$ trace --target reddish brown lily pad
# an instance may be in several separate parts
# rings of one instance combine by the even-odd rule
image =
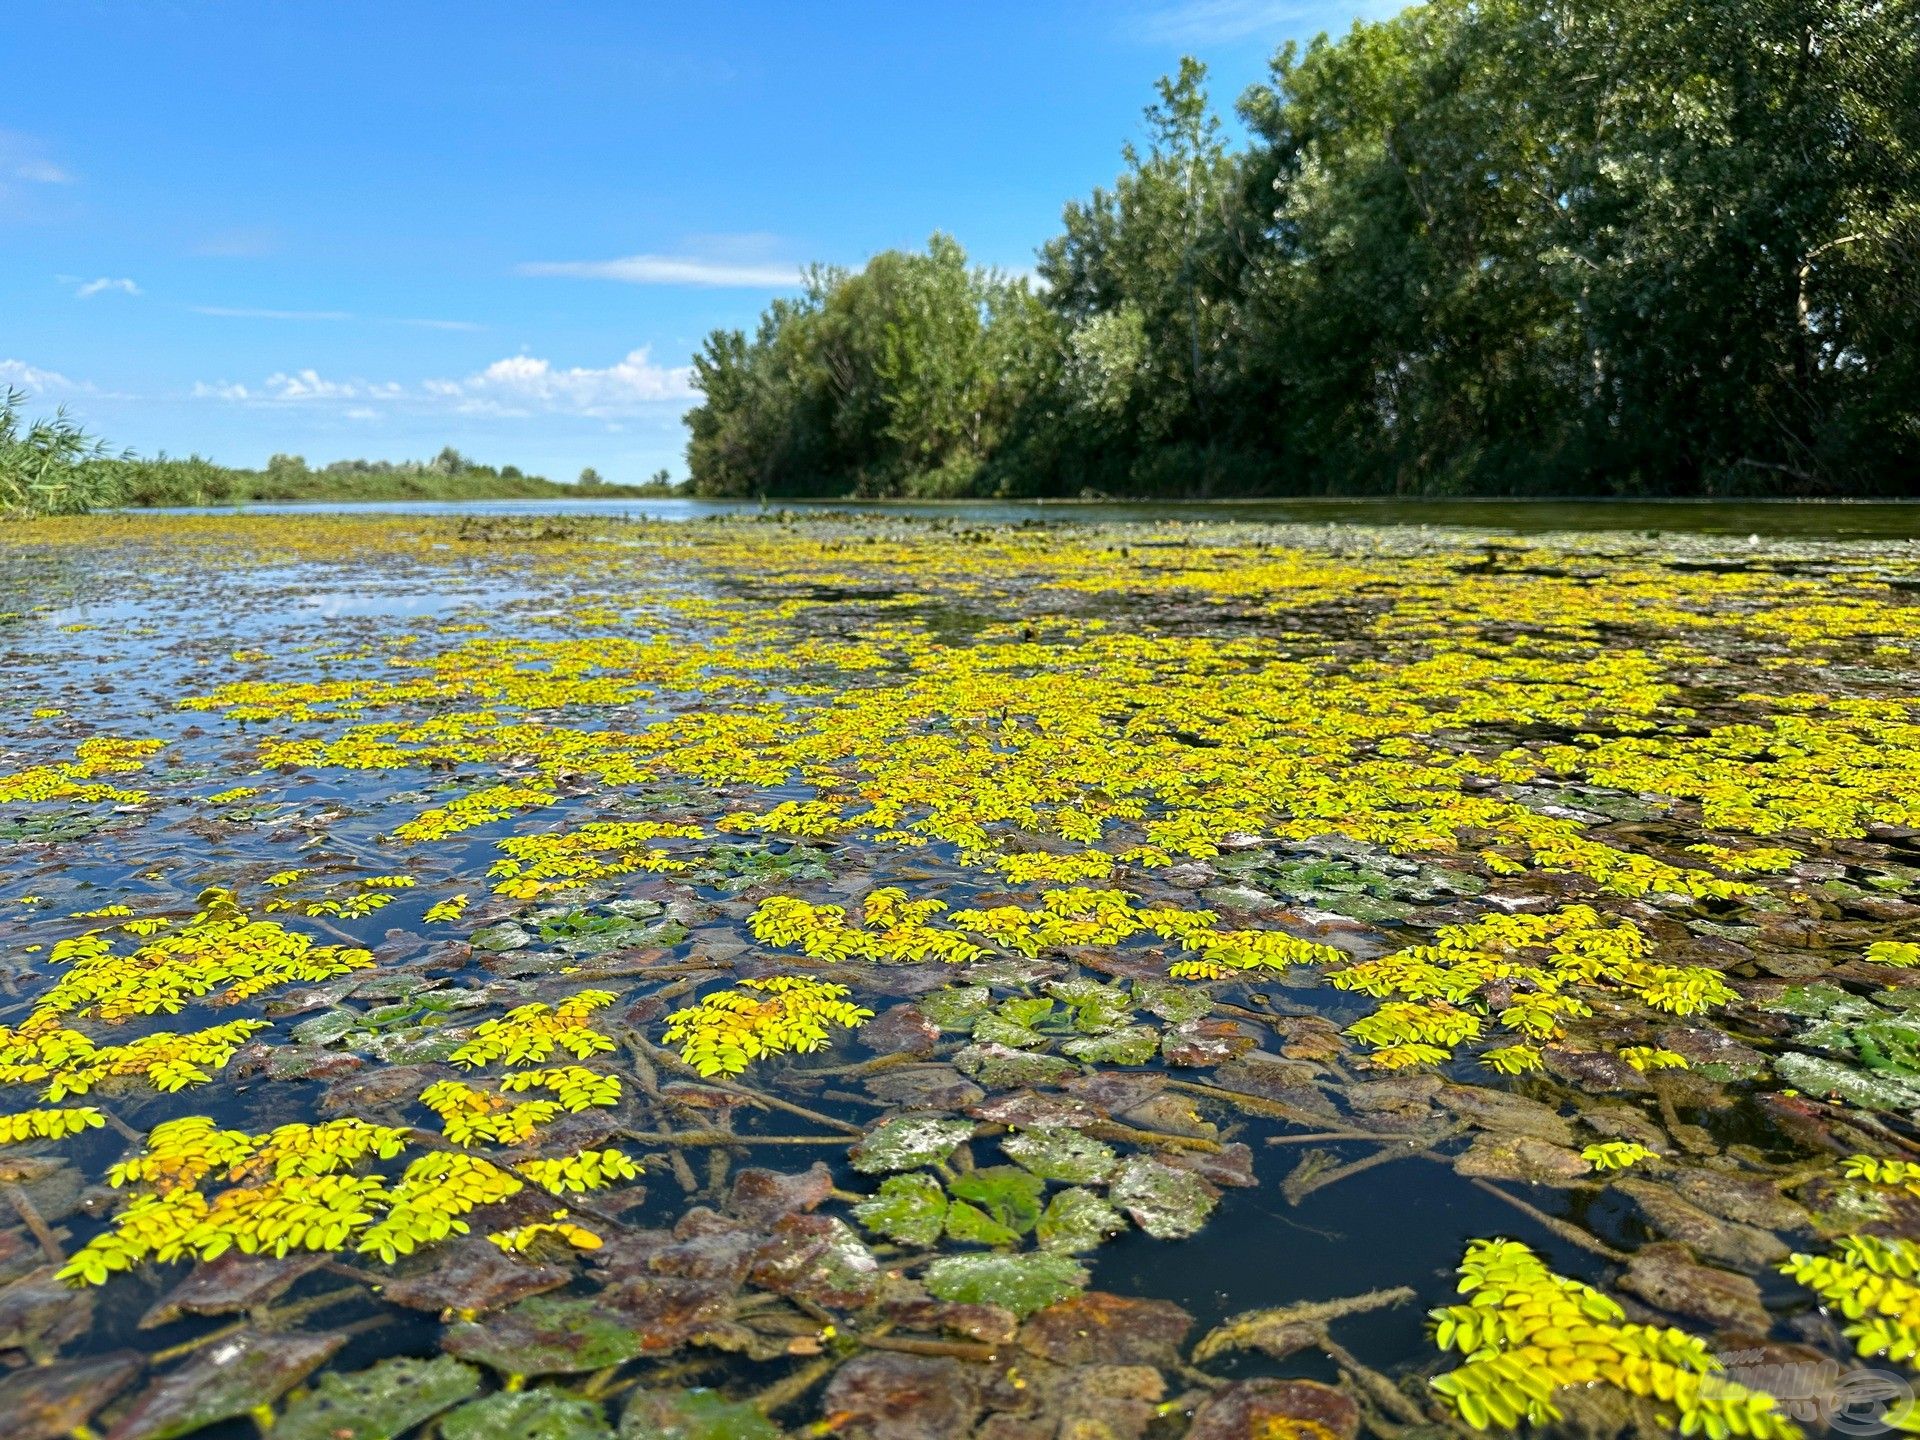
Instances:
[[[1030,1316],[1021,1330],[1020,1345],[1030,1352],[1061,1365],[1142,1365],[1165,1367],[1176,1365],[1193,1319],[1185,1310],[1170,1301],[1130,1297],[1095,1291],[1051,1305]]]
[[[968,1435],[980,1408],[980,1379],[974,1371],[957,1359],[869,1351],[852,1359],[837,1372],[825,1392],[823,1409],[841,1422],[837,1432],[867,1440],[953,1440]]]
[[[815,1162],[808,1170],[799,1174],[785,1174],[762,1168],[743,1169],[735,1177],[730,1198],[730,1208],[744,1220],[766,1224],[791,1213],[812,1211],[829,1197],[833,1187],[832,1174],[824,1162]]]
[[[187,1277],[140,1318],[139,1329],[154,1328],[190,1314],[204,1316],[242,1312],[277,1298],[305,1276],[324,1266],[329,1258],[323,1254],[297,1254],[281,1259],[230,1251],[213,1261],[199,1263]]]
[[[408,1308],[469,1316],[483,1314],[565,1285],[571,1274],[562,1267],[533,1263],[505,1255],[495,1246],[477,1238],[438,1247],[424,1256],[419,1269],[386,1279],[380,1288],[384,1298]]]
[[[1353,1401],[1331,1386],[1304,1380],[1257,1380],[1233,1383],[1205,1398],[1196,1409],[1185,1440],[1243,1440],[1266,1435],[1312,1435],[1318,1440],[1354,1440],[1359,1430],[1359,1413]]]
[[[0,1380],[0,1415],[12,1440],[59,1440],[82,1426],[139,1375],[145,1364],[143,1357],[130,1351],[49,1366],[24,1369]]]
[[[52,1267],[43,1267],[25,1275],[0,1290],[0,1351],[24,1350],[37,1358],[48,1355],[91,1328],[95,1302],[92,1290],[75,1290],[56,1279]]]

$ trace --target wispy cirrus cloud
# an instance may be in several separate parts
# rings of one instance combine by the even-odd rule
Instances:
[[[1176,0],[1133,11],[1123,22],[1128,37],[1142,43],[1196,45],[1219,44],[1266,36],[1276,42],[1284,37],[1339,27],[1354,19],[1387,14],[1399,7],[1399,0],[1351,0],[1344,4],[1310,0]]]
[[[747,261],[717,257],[638,254],[606,260],[528,262],[516,267],[520,275],[614,281],[630,284],[730,288],[783,289],[796,287],[802,283],[801,266],[787,262]]]
[[[74,294],[78,299],[88,299],[104,294],[121,293],[131,296],[138,296],[142,293],[139,286],[130,278],[115,278],[101,277],[78,284]]]
[[[31,221],[62,213],[72,202],[53,199],[58,191],[78,185],[77,176],[53,159],[42,141],[22,132],[0,128],[0,221]]]
[[[296,322],[355,322],[425,328],[445,331],[478,332],[485,329],[484,325],[468,321],[430,318],[395,317],[362,317],[347,311],[319,310],[289,310],[265,308],[197,305],[189,307],[194,313],[219,318]]]
[[[341,311],[291,310],[245,307],[197,305],[189,307],[194,313],[220,318],[304,322],[308,321],[323,322],[347,321],[354,318],[350,313]]]
[[[538,414],[607,418],[689,403],[693,396],[691,367],[660,366],[642,347],[606,367],[560,366],[545,358],[523,355],[504,358],[466,376],[409,383],[328,378],[311,368],[274,373],[258,383],[198,382],[192,389],[193,398],[260,406],[342,406],[348,418],[367,418],[373,405],[414,412],[521,418]]]
[[[32,136],[18,131],[0,129],[0,181],[15,181],[23,184],[65,186],[77,183],[76,177],[68,170],[51,159],[43,142]]]

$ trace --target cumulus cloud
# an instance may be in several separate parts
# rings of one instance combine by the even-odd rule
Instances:
[[[0,360],[0,390],[18,389],[37,394],[78,391],[87,388],[57,372],[33,366],[23,361],[9,358]]]
[[[75,292],[76,298],[85,299],[108,293],[123,293],[130,296],[137,296],[142,293],[138,285],[130,278],[112,278],[102,277],[79,284]]]
[[[782,289],[797,287],[802,279],[800,268],[795,264],[746,261],[734,259],[642,254],[606,260],[528,262],[518,267],[521,275],[606,280],[645,285],[685,285],[722,288]]]
[[[501,416],[525,416],[540,413],[606,418],[689,401],[693,396],[691,366],[668,367],[655,364],[644,347],[605,367],[559,367],[548,359],[525,355],[504,358],[464,377],[426,380],[415,385],[324,377],[312,368],[272,374],[260,383],[200,382],[193,387],[194,398],[258,405],[342,405],[365,411],[373,404],[417,412]]]
[[[425,388],[432,394],[469,408],[496,411],[542,411],[597,416],[613,415],[664,402],[681,401],[692,398],[691,367],[665,367],[654,364],[643,347],[605,368],[580,367],[560,368],[547,359],[523,355],[499,360],[474,375],[455,381],[428,381]]]

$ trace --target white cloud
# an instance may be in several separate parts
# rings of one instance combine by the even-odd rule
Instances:
[[[190,307],[194,313],[221,318],[300,322],[338,322],[361,321],[363,317],[345,311],[289,310],[199,305]],[[365,323],[398,325],[448,331],[477,332],[486,328],[474,322],[428,318],[366,317]]]
[[[34,137],[17,131],[0,129],[0,180],[12,180],[35,185],[71,185],[76,183],[76,176],[46,157],[44,145]]]
[[[1354,18],[1387,11],[1389,5],[1381,0],[1345,4],[1305,3],[1301,0],[1179,0],[1133,13],[1126,25],[1132,39],[1151,44],[1220,44],[1265,36],[1276,45],[1288,36],[1342,25]]]
[[[795,264],[643,254],[601,261],[528,262],[517,267],[521,275],[609,280],[633,284],[782,289],[798,287],[802,280],[800,268]]]
[[[418,384],[327,379],[312,368],[272,374],[257,385],[197,382],[192,397],[249,405],[342,405],[349,418],[364,418],[372,403],[414,412],[513,417],[541,413],[601,418],[637,413],[661,405],[685,404],[693,398],[691,366],[665,367],[653,363],[644,347],[605,367],[558,367],[547,359],[524,355],[504,358],[466,377],[424,380]]]
[[[78,391],[87,388],[56,372],[36,367],[16,359],[0,359],[0,390],[15,388],[37,394]]]
[[[107,293],[119,292],[136,297],[142,293],[138,285],[130,278],[112,278],[102,277],[80,284],[75,291],[76,298],[85,299]]]
[[[503,359],[460,381],[430,381],[427,386],[432,393],[485,407],[516,407],[597,416],[626,413],[638,407],[692,398],[691,367],[662,367],[652,363],[644,347],[605,368],[577,367],[559,369],[546,359],[522,355]]]
[[[45,160],[29,159],[15,163],[13,170],[14,177],[25,182],[39,184],[68,185],[76,183],[75,177],[59,166]]]

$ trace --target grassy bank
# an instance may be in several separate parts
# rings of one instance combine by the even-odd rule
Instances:
[[[300,456],[275,455],[262,470],[223,466],[203,458],[146,458],[112,453],[63,413],[29,420],[21,393],[0,393],[0,514],[66,514],[119,506],[146,508],[283,502],[478,501],[503,499],[620,498],[674,493],[663,471],[643,486],[607,483],[589,468],[572,484],[522,472],[517,467],[481,465],[448,446],[431,460],[398,462],[346,460],[311,469]]]
[[[181,460],[163,459],[96,460],[117,505],[140,507],[241,504],[271,502],[365,502],[407,500],[450,502],[508,499],[630,497],[671,493],[672,487],[664,484],[564,483],[514,470],[473,464],[443,469],[431,465],[355,467],[354,463],[315,470],[280,466],[257,470],[226,467],[198,458]]]

